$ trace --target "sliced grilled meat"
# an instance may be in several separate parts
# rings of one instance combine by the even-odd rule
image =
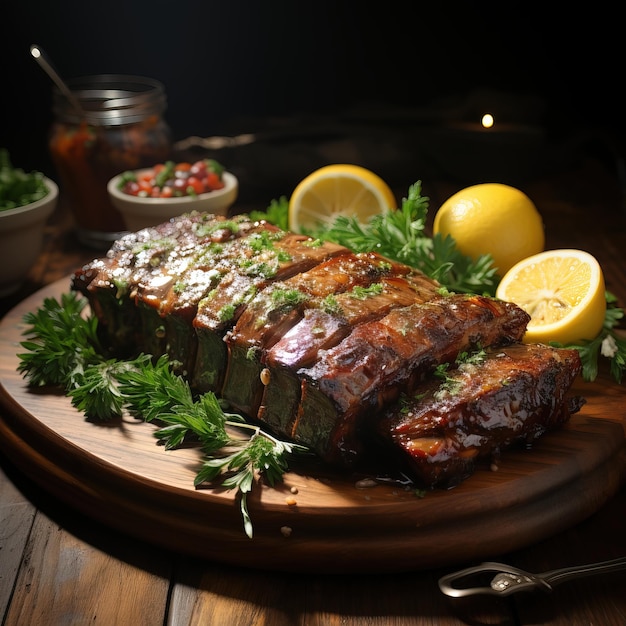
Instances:
[[[341,294],[358,289],[366,291],[385,277],[407,275],[412,272],[408,266],[393,263],[375,254],[360,254],[349,253],[336,256],[308,270],[283,281],[273,283],[261,291],[249,302],[232,330],[226,337],[228,352],[228,365],[222,392],[223,397],[236,409],[248,415],[257,416],[264,390],[260,376],[264,366],[266,352],[301,320],[307,308],[318,307]],[[246,381],[246,385],[241,384],[242,379]]]
[[[230,220],[205,214],[191,214],[119,239],[103,259],[96,259],[74,275],[71,287],[86,295],[103,328],[106,342],[120,355],[145,351],[157,357],[166,352],[197,392],[213,391],[239,412],[264,422],[278,434],[305,444],[328,462],[350,467],[358,461],[370,435],[383,415],[384,439],[407,454],[427,445],[430,435],[402,438],[403,429],[408,427],[398,406],[399,397],[411,397],[441,363],[454,363],[460,353],[475,349],[515,344],[522,339],[529,316],[517,306],[487,297],[439,294],[440,285],[420,272],[375,254],[355,254],[343,247],[286,232],[243,215]],[[469,443],[476,435],[470,414],[468,424],[453,431],[468,436],[455,439],[446,431],[440,455],[449,450],[445,463],[412,464],[427,484],[453,482],[469,472]],[[510,389],[531,396],[520,403],[536,402],[537,389],[546,387],[558,368],[545,371],[528,367],[545,359],[546,347],[529,359],[529,351],[511,353],[510,362],[523,361],[528,380],[512,376]],[[504,357],[490,356],[475,377],[484,378],[493,398],[499,398],[491,361],[503,368]],[[578,370],[574,358],[564,358],[556,387],[566,391]],[[503,445],[495,430],[486,432],[483,450]],[[531,419],[519,432],[532,438],[541,432]],[[557,407],[553,415],[565,415]]]
[[[335,346],[352,332],[354,326],[380,319],[393,309],[431,300],[437,293],[439,285],[418,271],[398,276],[386,276],[365,288],[358,286],[343,293],[335,294],[329,299],[311,301],[302,318],[269,349],[262,360],[266,368],[263,398],[258,415],[260,419],[276,430],[291,436],[292,424],[298,410],[302,382],[297,372],[301,369],[312,366],[323,352]]]
[[[302,380],[300,405],[289,434],[296,440],[306,441],[323,458],[331,462],[351,465],[359,453],[359,421],[366,412],[379,410],[404,392],[409,392],[441,363],[454,361],[459,353],[480,346],[499,345],[521,340],[530,317],[523,310],[512,304],[481,296],[450,295],[436,297],[426,302],[395,309],[379,320],[359,325],[341,342],[329,350],[320,352],[317,363],[297,371]]]
[[[554,348],[542,345],[513,344],[481,353],[417,387],[413,393],[385,411],[383,418],[372,425],[377,433],[404,455],[404,464],[421,485],[428,488],[454,486],[472,474],[478,461],[496,455],[516,442],[531,443],[544,433],[567,421],[572,413],[578,411],[584,400],[577,397],[566,399],[567,394],[581,367],[579,353],[575,350]]]
[[[115,353],[122,355],[139,350],[157,354],[165,349],[165,333],[161,316],[153,314],[186,269],[194,265],[199,250],[211,249],[246,235],[251,229],[266,228],[277,232],[274,226],[251,222],[246,216],[239,216],[231,220],[202,213],[193,213],[178,217],[160,225],[129,234],[116,241],[104,258],[94,260],[75,273],[71,281],[71,288],[87,296],[94,314],[98,317],[107,342]]]

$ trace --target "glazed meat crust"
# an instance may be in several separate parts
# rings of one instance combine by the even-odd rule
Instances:
[[[405,464],[424,487],[452,486],[472,474],[479,460],[496,456],[515,443],[530,444],[546,432],[564,423],[582,405],[583,399],[576,397],[567,400],[567,394],[581,367],[579,353],[575,350],[559,349],[541,345],[512,345],[488,350],[474,363],[466,363],[422,384],[411,397],[405,397],[401,403],[386,410],[385,416],[375,426],[379,435],[392,443],[394,450],[403,450]]]
[[[196,393],[214,392],[234,410],[262,423],[277,435],[305,444],[325,462],[350,469],[367,457],[373,440],[384,440],[426,485],[452,484],[471,474],[474,457],[500,449],[516,438],[532,439],[567,416],[565,395],[580,368],[574,354],[541,347],[525,348],[519,345],[530,318],[520,307],[493,298],[441,293],[440,285],[419,271],[371,252],[356,254],[341,246],[290,233],[243,215],[230,219],[195,213],[122,237],[104,257],[89,263],[72,277],[72,288],[85,295],[99,320],[103,340],[118,357],[145,352],[157,357],[167,353],[176,372],[186,377]],[[432,376],[443,363],[453,367],[460,354],[489,348],[489,357],[471,379],[459,381],[463,392],[455,399],[434,399],[438,383]],[[410,415],[397,407],[411,397]],[[507,411],[516,416],[508,424],[504,418]],[[553,407],[545,406],[548,397],[554,397]]]

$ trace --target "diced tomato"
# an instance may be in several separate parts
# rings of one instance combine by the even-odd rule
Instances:
[[[150,193],[152,190],[153,186],[149,180],[142,179],[138,181],[138,186],[139,190],[145,191]]]
[[[207,159],[197,161],[192,164],[188,162],[182,162],[175,164],[171,162],[157,164],[150,170],[133,179],[130,172],[126,173],[128,177],[123,189],[124,193],[144,197],[160,197],[165,198],[189,195],[197,195],[223,188],[224,184],[221,178],[222,167],[217,163]],[[213,169],[216,164],[218,167],[217,172]]]
[[[187,179],[187,189],[191,188],[196,195],[200,194],[205,192],[205,186],[201,180],[195,176],[189,176]]]
[[[223,188],[224,184],[223,183],[217,174],[213,172],[209,172],[207,176],[206,184],[207,190],[211,191]]]

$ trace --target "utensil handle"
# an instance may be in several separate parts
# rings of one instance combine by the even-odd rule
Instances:
[[[30,53],[36,61],[49,76],[71,104],[81,118],[84,117],[84,113],[78,100],[48,60],[44,52],[40,46],[34,44],[30,46]]]
[[[626,557],[621,557],[616,559],[583,565],[559,569],[544,573],[538,576],[551,586],[553,586],[574,579],[599,574],[603,574],[626,569]]]

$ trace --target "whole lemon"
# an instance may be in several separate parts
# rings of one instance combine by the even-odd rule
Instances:
[[[465,255],[474,259],[485,254],[491,254],[498,274],[502,276],[514,265],[521,260],[543,251],[545,243],[544,225],[541,216],[531,199],[522,191],[511,186],[499,183],[482,183],[460,190],[443,203],[435,215],[433,229],[435,234],[450,235],[455,241],[459,250]]]

